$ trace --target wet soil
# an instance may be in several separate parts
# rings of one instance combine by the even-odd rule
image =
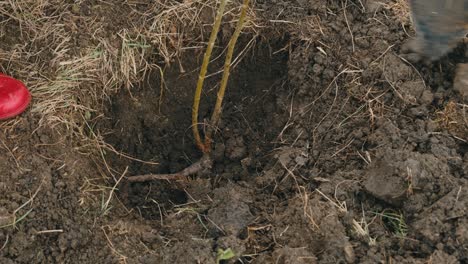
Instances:
[[[452,88],[458,63],[466,63],[466,44],[462,43],[442,60],[430,63],[409,64],[399,50],[412,33],[409,22],[400,18],[393,1],[368,1],[363,5],[349,1],[257,1],[256,6],[262,19],[273,24],[261,31],[255,48],[248,51],[232,72],[222,118],[215,140],[213,170],[195,176],[184,186],[162,181],[132,184],[125,192],[118,192],[112,208],[102,207],[108,197],[94,197],[92,193],[102,187],[94,180],[109,170],[116,180],[125,172],[125,178],[140,174],[177,172],[201,157],[193,143],[190,124],[192,95],[203,53],[188,51],[182,55],[180,64],[163,65],[164,75],[157,71],[152,72],[145,82],[130,90],[123,89],[108,102],[104,120],[94,128],[118,151],[143,161],[136,161],[111,152],[105,154],[108,168],[88,157],[79,154],[57,135],[46,129],[34,130],[35,118],[25,115],[16,130],[2,132],[3,149],[7,154],[0,157],[1,180],[0,223],[8,223],[16,209],[33,197],[33,201],[17,211],[17,217],[26,216],[15,228],[0,228],[0,263],[115,263],[122,260],[131,263],[216,263],[216,251],[231,248],[235,255],[228,263],[468,263],[467,205],[468,201],[468,129],[466,100]],[[210,118],[220,74],[216,74],[207,79],[199,120]],[[221,70],[222,58],[212,63],[211,73]],[[79,206],[84,199],[94,200],[91,207]],[[108,185],[112,187],[116,182],[110,178]]]

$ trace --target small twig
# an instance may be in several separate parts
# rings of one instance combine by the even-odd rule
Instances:
[[[179,173],[175,173],[173,174],[147,174],[136,176],[135,176],[128,178],[128,181],[131,182],[144,182],[154,180],[185,180],[186,178],[187,177]]]
[[[152,199],[150,200],[155,203],[158,207],[159,212],[160,216],[160,220],[161,226],[164,226],[163,218],[163,214],[161,208],[159,204],[156,200]]]
[[[13,159],[17,166],[20,171],[20,172],[24,172],[31,171],[30,169],[26,169],[21,166],[18,160],[11,149],[8,147],[4,141],[0,139],[1,142],[4,147],[9,153]]]
[[[0,251],[4,249],[8,243],[9,239],[9,235],[7,234],[5,241],[3,245],[0,249]]]
[[[56,233],[62,233],[63,231],[63,229],[55,229],[53,230],[47,230],[37,231],[36,234],[41,234]]]
[[[44,181],[44,179],[42,179],[40,184],[36,191],[34,193],[29,200],[28,200],[16,209],[14,211],[12,215],[13,215],[12,223],[0,226],[0,229],[11,226],[16,227],[16,223],[17,224],[27,217],[31,212],[33,209],[34,208],[30,208],[29,210],[19,217],[16,216],[19,211],[29,204],[32,204],[35,198],[39,192],[41,188]]]
[[[352,48],[353,52],[355,52],[355,47],[354,36],[352,30],[348,21],[347,15],[346,13],[347,5],[348,1],[346,0],[346,2],[344,4],[343,9],[345,21],[348,28],[349,32],[351,36]]]
[[[110,202],[116,189],[120,182],[123,178],[127,172],[128,170],[128,166],[127,166],[124,171],[120,177],[116,182],[114,186],[112,188],[109,194],[109,196],[103,207],[103,209],[109,208],[108,207]]]
[[[105,230],[105,226],[101,227],[101,228],[107,240],[109,245],[108,245],[110,249],[114,252],[114,254],[118,255],[120,258],[121,262],[126,263],[127,263],[127,257],[121,253],[115,248],[106,231]]]

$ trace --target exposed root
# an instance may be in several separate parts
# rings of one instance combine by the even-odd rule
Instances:
[[[205,154],[200,160],[192,164],[186,168],[179,172],[171,174],[148,174],[130,177],[128,179],[129,182],[143,182],[157,180],[169,180],[186,181],[189,176],[193,175],[206,170],[210,170],[212,167],[213,161],[209,154]]]

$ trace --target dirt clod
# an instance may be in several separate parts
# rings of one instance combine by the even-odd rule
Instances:
[[[241,188],[233,184],[230,184],[225,187],[214,190],[214,200],[216,201],[208,212],[208,218],[211,219],[222,232],[229,235],[238,235],[243,229],[247,228],[247,226],[254,218],[249,209],[248,203],[252,200],[248,191]]]

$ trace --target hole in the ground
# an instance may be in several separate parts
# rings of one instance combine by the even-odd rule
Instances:
[[[146,164],[109,153],[107,157],[112,167],[120,171],[129,166],[128,175],[138,175],[150,173],[173,173],[181,170],[200,158],[201,154],[194,145],[191,128],[191,110],[194,92],[202,59],[203,53],[186,52],[181,61],[165,68],[162,86],[160,72],[156,71],[150,75],[145,83],[128,91],[124,89],[112,98],[107,114],[109,122],[104,126],[108,132],[105,140],[118,150],[141,160],[158,162],[158,165]],[[284,107],[277,105],[276,99],[279,92],[286,92],[287,54],[283,52],[276,52],[284,46],[284,40],[276,44],[260,44],[248,53],[232,71],[225,99],[220,127],[215,139],[216,144],[214,149],[215,163],[212,174],[221,175],[223,180],[238,180],[251,174],[262,167],[265,156],[273,147],[272,141],[276,138],[287,120],[288,114],[283,111]],[[163,209],[170,209],[172,204],[184,203],[186,199],[185,194],[177,192],[171,184],[155,183],[137,183],[130,185],[128,192],[130,206],[137,206],[145,217],[159,217],[160,213],[154,201],[158,202]],[[200,120],[209,119],[215,100],[221,73],[206,78],[200,111]],[[214,73],[222,69],[224,55],[210,65],[209,72]]]

